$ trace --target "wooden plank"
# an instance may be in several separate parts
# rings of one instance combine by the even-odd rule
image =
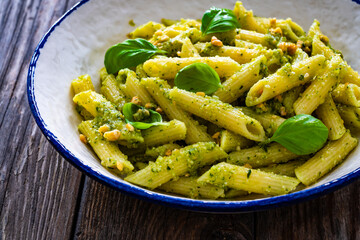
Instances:
[[[193,212],[175,209],[151,203],[133,198],[125,195],[87,178],[77,226],[75,233],[75,237],[79,239],[253,239],[253,214],[210,214]]]
[[[0,239],[63,239],[71,236],[73,217],[77,201],[82,174],[61,158],[42,135],[31,116],[26,95],[26,80],[28,65],[32,54],[38,42],[50,26],[74,1],[42,1],[38,0],[14,1],[0,1],[0,41],[2,46],[0,50],[0,123],[0,180]]]
[[[344,188],[322,197],[306,202],[287,207],[280,208],[263,212],[256,213],[256,239],[335,239],[360,239],[360,203],[359,199],[360,193],[360,179],[354,183]]]

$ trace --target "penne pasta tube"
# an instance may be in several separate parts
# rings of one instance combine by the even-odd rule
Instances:
[[[229,77],[233,74],[240,69],[240,65],[229,57],[192,57],[188,58],[161,58],[151,59],[145,62],[143,66],[145,72],[151,77],[157,77],[165,79],[174,79],[178,71],[187,66],[191,64],[199,62],[207,64],[215,70],[218,74],[220,78],[225,77]]]
[[[90,90],[94,91],[94,86],[91,80],[91,78],[87,73],[86,75],[82,75],[77,78],[73,80],[72,80],[71,84],[74,94],[77,94],[81,92]],[[81,106],[79,106],[77,105],[76,109],[79,114],[86,120],[89,120],[93,118],[93,115],[86,110],[86,109]]]
[[[241,69],[230,77],[224,82],[222,84],[223,87],[218,89],[214,94],[215,96],[219,97],[220,100],[224,102],[230,103],[236,100],[240,97],[247,91],[259,80],[265,76],[267,68],[266,67],[266,63],[267,61],[265,56],[259,56],[249,63],[243,65]]]
[[[274,164],[270,165],[266,167],[259,168],[259,170],[266,172],[271,172],[275,174],[283,175],[291,177],[296,177],[295,174],[295,169],[300,166],[306,162],[306,160],[300,159],[298,160],[293,160],[286,163]]]
[[[281,59],[283,55],[281,51],[276,50],[258,49],[240,48],[239,47],[227,46],[218,47],[213,45],[210,43],[195,43],[195,47],[201,56],[206,57],[212,57],[216,56],[225,57],[229,57],[238,63],[241,64],[247,63],[256,58],[260,56],[266,56],[267,59],[271,59],[273,61],[270,63],[280,63]]]
[[[286,176],[278,175],[271,173],[267,172],[263,172],[259,170],[233,165],[228,163],[223,162],[213,166],[205,173],[200,177],[199,176],[198,182],[203,183],[207,183],[215,185],[221,187],[228,187],[240,190],[268,195],[279,195],[288,193],[296,189],[296,187],[300,182],[298,179]]]
[[[107,141],[98,131],[93,125],[94,125],[92,121],[83,121],[78,127],[79,131],[86,137],[88,143],[90,144],[94,151],[100,159],[103,166],[118,173],[121,172],[127,173],[131,172],[134,168],[132,164],[127,160],[127,156],[122,153],[118,147],[117,143]]]
[[[226,152],[234,151],[235,150],[245,148],[252,146],[254,142],[244,137],[227,130],[223,130],[221,133],[220,142],[219,144],[222,149]]]
[[[93,83],[92,83],[90,75],[86,74],[87,75],[82,75],[77,78],[73,80],[72,79],[71,85],[74,92],[74,94],[76,94],[80,92],[90,90],[94,91],[95,90],[94,87]]]
[[[106,125],[109,129],[107,130],[114,130],[114,129],[119,131],[117,138],[111,141],[119,141],[120,144],[124,145],[138,143],[142,143],[144,140],[141,135],[140,131],[131,131],[126,128],[126,124],[123,119],[125,119],[121,112],[115,109],[114,105],[103,97],[102,95],[90,90],[82,92],[75,95],[73,99],[74,102],[88,111],[92,116],[96,117],[96,124],[99,129],[102,125]]]
[[[253,43],[243,40],[239,39],[235,39],[235,47],[251,49],[264,49],[264,46],[260,44]]]
[[[203,118],[215,124],[233,132],[243,136],[251,140],[258,141],[263,141],[265,138],[265,133],[263,128],[260,123],[256,120],[246,115],[229,104],[220,101],[214,98],[200,96],[194,93],[189,92],[175,88],[169,91],[170,98],[179,106],[184,109],[184,110]]]
[[[352,106],[340,104],[337,104],[337,109],[346,126],[351,129],[360,129],[360,108],[357,108]]]
[[[244,7],[242,3],[243,2],[237,1],[236,3],[233,11],[242,29],[252,30],[261,33],[266,33],[268,29],[266,28],[267,26],[260,21],[259,23],[256,18],[253,15],[253,11],[251,10],[247,11]]]
[[[163,145],[163,144],[179,140],[184,140],[186,136],[186,127],[184,123],[180,121],[176,120],[173,120],[163,125],[158,125],[142,131],[142,135],[144,139],[144,143],[147,147],[159,145]]]
[[[159,156],[166,156],[170,155],[172,151],[176,149],[180,149],[181,147],[180,145],[173,143],[168,143],[157,147],[147,148],[145,152],[145,155],[151,157],[155,158],[155,159]]]
[[[325,61],[325,57],[321,55],[317,55],[309,58],[294,64],[295,65],[286,64],[274,73],[266,78],[259,81],[254,85],[250,89],[247,95],[246,102],[246,106],[253,106],[263,102],[276,96],[293,88],[304,84],[311,80],[316,73],[321,70],[323,65]]]
[[[141,104],[144,105],[147,103],[153,103],[154,101],[151,96],[146,90],[144,86],[141,85],[139,80],[136,76],[136,73],[128,69],[124,69],[119,71],[117,76],[116,78],[118,82],[118,83],[122,83],[124,84],[120,84],[122,91],[131,99],[136,96],[140,101]]]
[[[323,43],[320,39],[319,34],[314,36],[312,43],[312,55],[321,54],[325,56],[326,58],[330,58],[335,55],[336,55],[336,52],[335,52]],[[358,72],[354,70],[344,61],[343,60],[343,64],[346,66],[347,70],[342,80],[343,83],[352,83],[357,85],[360,86],[360,76]]]
[[[206,127],[201,125],[191,117],[188,113],[184,111],[179,107],[172,103],[173,102],[169,99],[168,92],[170,88],[166,81],[160,79],[154,78],[145,78],[141,82],[156,101],[162,109],[169,119],[176,119],[181,121],[185,123],[187,130],[185,141],[188,144],[199,142],[204,142],[213,141],[213,140],[206,131]]]
[[[125,95],[121,90],[118,83],[117,82],[115,77],[113,74],[109,74],[107,73],[105,68],[100,69],[101,88],[101,92],[105,97],[108,100],[115,105],[118,110],[121,110],[126,101],[127,100]]]
[[[249,165],[253,168],[257,168],[267,166],[271,164],[278,163],[282,163],[287,162],[298,157],[299,156],[291,152],[281,145],[277,143],[273,143],[265,148],[259,146],[251,147],[253,148],[241,149],[240,151],[236,151],[229,153],[229,158],[228,156],[227,162],[233,164],[242,166],[243,165]]]
[[[331,140],[336,140],[340,138],[345,134],[346,130],[345,125],[344,127],[344,122],[341,117],[331,96],[332,95],[328,95],[324,103],[319,106],[316,110],[316,114],[318,118],[322,121],[329,131],[328,139]]]
[[[225,198],[229,199],[230,198],[242,197],[243,196],[249,195],[249,192],[241,190],[234,189],[230,189],[226,192],[225,193]]]
[[[350,135],[350,132],[346,132],[343,137],[338,140],[334,141],[330,141],[325,147],[315,154],[315,156],[308,160],[306,163],[295,169],[295,173],[298,179],[304,184],[308,186],[316,181],[327,173],[342,161],[358,144],[358,140]]]
[[[80,106],[84,107],[87,111],[95,117],[104,115],[108,110],[111,110],[118,114],[122,119],[123,117],[124,116],[120,113],[122,112],[117,111],[112,103],[105,99],[102,95],[95,92],[96,91],[88,90],[89,91],[84,91],[79,93],[74,96],[73,101]]]
[[[207,184],[201,184],[197,182],[197,178],[195,177],[179,177],[179,179],[171,181],[168,182],[162,185],[158,188],[167,192],[174,193],[182,195],[187,196],[194,199],[216,199],[224,196],[224,189],[213,185]]]
[[[246,30],[242,29],[237,29],[237,32],[236,39],[247,41],[252,43],[259,44],[266,47],[272,47],[276,46],[277,42],[272,42],[267,35],[253,31]]]
[[[328,94],[337,83],[340,82],[343,75],[346,69],[340,56],[336,55],[337,56],[332,57],[325,68],[325,72],[316,77],[296,101],[294,102],[293,107],[296,114],[311,114],[318,106],[324,102]]]
[[[166,27],[162,24],[151,21],[148,22],[138,27],[135,30],[128,34],[128,37],[135,39],[136,38],[143,38],[147,39],[151,38],[156,31],[162,29]]]
[[[351,84],[339,84],[332,92],[332,97],[335,102],[346,104],[346,105],[350,105],[356,107],[360,107],[360,87],[354,84],[349,83]]]
[[[245,114],[255,119],[260,122],[263,127],[268,135],[273,135],[277,129],[286,119],[274,114],[268,113],[263,113],[261,114],[257,113],[251,109],[246,107],[240,107],[237,109],[239,109]]]
[[[158,157],[155,162],[150,162],[148,166],[141,170],[133,174],[126,177],[125,180],[132,183],[152,189],[156,188],[169,181],[172,179],[176,179],[188,172],[194,172],[200,167],[210,164],[219,159],[226,158],[227,154],[213,142],[200,142],[202,143],[197,143],[172,152],[172,155],[165,157]]]
[[[196,57],[200,57],[200,55],[197,50],[194,46],[191,41],[187,36],[183,41],[183,43],[180,54],[178,55],[182,58]]]

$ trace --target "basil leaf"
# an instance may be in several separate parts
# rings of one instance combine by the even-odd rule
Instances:
[[[204,63],[194,63],[183,68],[176,74],[174,83],[178,88],[186,90],[192,92],[203,92],[208,95],[214,93],[221,85],[220,79],[216,71],[208,65]]]
[[[201,31],[203,35],[212,33],[225,32],[237,28],[235,27],[240,27],[236,17],[232,11],[228,9],[223,9],[212,7],[211,9],[206,11],[203,16],[202,18]]]
[[[274,141],[279,143],[292,152],[299,155],[305,155],[316,152],[323,146],[326,141],[328,137],[328,128],[318,119],[310,115],[302,114],[290,118],[283,122],[279,127],[274,134],[270,139],[270,142]]]
[[[144,62],[154,55],[157,54],[164,54],[167,52],[162,50],[157,49],[154,45],[147,41],[148,40],[137,38],[139,39],[129,39],[121,43],[116,44],[108,49],[105,55],[104,64],[106,69],[109,74],[113,74],[124,68],[128,68],[136,66]]]
[[[163,124],[161,115],[157,112],[150,109],[147,109],[141,106],[137,105],[133,103],[126,103],[123,107],[122,111],[126,122],[131,124],[133,126],[138,129],[147,129],[153,126]],[[139,111],[140,110],[149,112],[149,116],[145,117],[141,122],[134,119],[134,115],[138,113]]]

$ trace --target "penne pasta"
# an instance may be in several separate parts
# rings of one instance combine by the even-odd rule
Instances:
[[[266,78],[259,81],[251,87],[247,95],[246,100],[246,106],[253,106],[263,102],[272,98],[295,87],[302,85],[310,81],[317,72],[322,69],[325,61],[325,57],[321,55],[318,55],[304,60],[294,64],[295,65],[286,64],[275,73],[271,75]]]
[[[239,110],[236,109],[229,104],[224,103],[214,98],[200,96],[193,93],[178,89],[179,88],[173,88],[169,93],[170,98],[178,105],[185,110],[209,121],[226,129],[243,136],[251,140],[257,141],[261,141],[265,139],[265,133],[263,128],[260,123],[256,120],[246,115]]]
[[[232,75],[240,69],[240,65],[229,57],[192,57],[188,58],[163,58],[151,59],[145,62],[143,66],[145,72],[151,77],[157,77],[165,79],[170,79],[174,78],[178,71],[187,66],[193,63],[201,62],[207,64],[211,67],[218,73],[220,77],[228,77]]]
[[[278,175],[271,173],[267,172],[263,172],[259,170],[238,166],[227,163],[220,163],[215,165],[208,171],[198,178],[198,182],[203,183],[207,183],[215,185],[221,187],[228,187],[249,192],[259,193],[267,195],[279,195],[288,193],[294,190],[300,182],[298,179],[286,176]]]
[[[302,183],[306,185],[310,185],[323,176],[342,161],[350,152],[352,150],[356,147],[358,143],[357,139],[352,137],[349,132],[346,132],[341,139],[335,141],[331,141],[321,150],[313,157],[306,162],[306,163],[295,169],[295,173],[297,177]]]

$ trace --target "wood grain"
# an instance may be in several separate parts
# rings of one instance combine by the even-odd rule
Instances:
[[[257,239],[276,239],[280,237],[286,239],[360,239],[360,204],[359,200],[360,192],[360,179],[354,183],[335,192],[313,200],[288,207],[262,212],[256,214],[257,223],[256,225]],[[266,228],[266,232],[261,230]]]
[[[75,233],[78,239],[253,239],[253,213],[231,215],[211,214],[192,212],[165,207],[129,197],[106,187],[92,180],[87,180],[80,211],[81,212]]]
[[[210,214],[185,211],[162,206],[133,198],[108,188],[85,176],[64,160],[52,147],[42,135],[31,115],[26,98],[26,78],[28,65],[32,54],[41,37],[58,18],[76,2],[76,0],[1,0],[0,5],[0,159],[0,239],[216,239],[360,239],[360,179],[344,188],[326,196],[306,202],[262,212],[239,214]]]
[[[26,80],[28,64],[36,45],[46,31],[50,26],[72,3],[64,1],[0,1],[0,27],[1,31],[0,66],[0,177],[0,206],[1,234],[0,239],[62,239],[70,237],[72,229],[73,217],[78,195],[81,179],[81,173],[64,161],[41,134],[30,113],[26,95]]]

